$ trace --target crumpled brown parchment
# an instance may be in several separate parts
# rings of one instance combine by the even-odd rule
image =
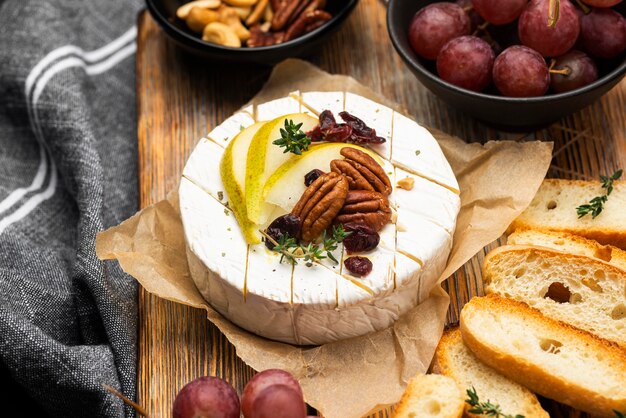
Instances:
[[[417,372],[426,372],[442,332],[449,302],[447,294],[438,285],[433,288],[430,297],[387,329],[373,334],[316,347],[298,347],[268,340],[250,333],[231,323],[210,307],[195,287],[188,268],[177,192],[173,191],[167,199],[144,209],[119,225],[98,234],[96,245],[97,256],[102,259],[117,259],[124,270],[138,280],[148,291],[166,299],[207,310],[208,319],[216,325],[236,348],[237,355],[255,370],[278,368],[288,370],[299,379],[308,403],[319,410],[327,418],[357,418],[398,401],[408,380]],[[531,201],[546,173],[551,159],[552,143],[506,141],[468,144],[459,139],[431,129],[455,172],[461,189],[461,210],[458,218],[452,251],[446,268],[439,281],[443,281],[486,245],[498,238]],[[367,97],[400,111],[399,107],[376,94],[350,77],[329,74],[303,61],[289,60],[277,65],[263,90],[254,97],[253,102],[260,103],[287,95],[292,91],[347,91]]]

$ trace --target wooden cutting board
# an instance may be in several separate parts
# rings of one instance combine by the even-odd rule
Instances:
[[[384,4],[379,0],[362,0],[342,28],[310,61],[329,72],[347,74],[406,108],[417,121],[470,141],[497,139],[533,140],[537,138],[555,140],[554,157],[549,176],[579,179],[592,179],[626,165],[626,80],[620,84],[597,103],[544,130],[523,135],[495,131],[449,107],[420,85],[401,61],[389,41],[386,29]],[[261,88],[272,69],[253,66],[226,66],[201,60],[183,52],[169,41],[146,11],[138,18],[138,46],[136,59],[140,206],[144,207],[163,199],[169,191],[176,187],[187,157],[199,139],[245,103]],[[170,418],[172,402],[177,392],[184,384],[201,375],[218,375],[231,382],[239,392],[254,372],[236,357],[235,349],[206,318],[205,312],[160,299],[140,289],[139,296],[138,401],[153,418]],[[443,284],[452,299],[448,317],[449,322],[457,321],[459,309],[471,296],[482,293],[480,274],[483,257],[497,242],[484,249]],[[546,402],[553,417],[582,417],[586,415]],[[390,411],[383,411],[375,416],[390,417]]]

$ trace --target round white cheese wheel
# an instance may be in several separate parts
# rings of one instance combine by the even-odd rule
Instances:
[[[382,105],[360,96],[342,92],[296,92],[287,97],[244,109],[230,117],[199,142],[185,166],[180,186],[180,205],[191,275],[200,292],[217,311],[242,328],[269,339],[300,345],[317,345],[386,329],[402,315],[426,298],[445,267],[450,251],[460,203],[458,183],[437,142],[429,132],[410,119]],[[225,147],[240,130],[258,121],[268,120],[287,114],[301,112],[316,115],[327,108],[336,115],[343,109],[360,118],[388,142],[369,147],[381,156],[394,188],[389,198],[397,220],[383,227],[379,247],[365,255],[372,260],[374,270],[364,278],[353,276],[343,266],[346,254],[341,245],[334,254],[341,263],[337,264],[327,259],[313,265],[280,263],[280,255],[267,249],[264,244],[248,245],[228,204],[228,197],[221,182],[219,166]],[[414,179],[413,189],[407,190],[397,188],[397,182],[408,177]]]

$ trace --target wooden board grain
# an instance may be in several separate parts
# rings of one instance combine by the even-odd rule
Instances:
[[[404,106],[417,121],[470,141],[483,141],[487,139],[513,139],[521,141],[537,138],[555,140],[554,158],[549,177],[592,179],[626,165],[626,80],[595,104],[544,130],[523,135],[496,131],[451,108],[427,91],[405,67],[391,45],[387,35],[384,4],[378,0],[362,0],[340,31],[310,60],[326,71],[351,75],[367,86]],[[247,66],[232,67],[204,61],[183,53],[169,41],[145,11],[138,18],[137,80],[140,206],[144,207],[163,199],[169,191],[176,187],[185,162],[197,140],[255,95],[269,75],[270,68]],[[254,372],[237,358],[234,349],[220,332],[207,320],[204,312],[160,299],[140,289],[139,301],[138,403],[144,405],[152,418],[171,417],[171,406],[176,393],[186,383],[196,377],[209,374],[224,377],[240,391]],[[496,242],[488,246],[454,274],[444,285],[452,297],[448,321],[457,322],[459,310],[471,296],[482,293],[480,274],[482,260],[489,249],[498,246]],[[549,402],[547,406],[554,417],[582,417],[586,416]],[[390,417],[390,411],[383,411],[375,416]]]

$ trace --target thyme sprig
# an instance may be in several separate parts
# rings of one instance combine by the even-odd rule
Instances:
[[[302,151],[307,151],[312,139],[306,135],[301,129],[303,123],[294,124],[293,120],[285,119],[284,124],[284,128],[280,129],[281,138],[275,140],[271,143],[285,148],[283,153],[291,152],[297,155],[301,155]]]
[[[623,169],[615,171],[611,176],[599,175],[602,183],[602,188],[606,189],[606,194],[599,196],[597,196],[590,200],[589,203],[581,205],[576,208],[578,219],[588,214],[591,213],[593,220],[603,211],[604,205],[608,201],[608,196],[612,193],[614,186],[614,181],[618,180],[623,175]]]
[[[310,243],[303,245],[299,244],[296,238],[292,237],[287,234],[282,235],[277,241],[264,231],[260,231],[262,235],[274,245],[273,250],[281,254],[280,262],[286,261],[294,265],[298,264],[298,260],[301,259],[307,267],[311,267],[313,263],[327,258],[338,264],[339,262],[332,253],[344,239],[352,233],[351,231],[346,231],[341,224],[333,227],[331,236],[327,236],[326,230],[323,235],[320,244]]]
[[[616,416],[616,418],[626,418],[626,414],[616,410],[614,410],[614,412]]]
[[[474,387],[466,390],[468,397],[469,398],[464,401],[473,407],[467,411],[473,414],[481,414],[492,417],[497,418],[526,418],[522,415],[507,415],[501,412],[501,407],[497,404],[493,404],[488,400],[485,402],[481,402],[477,393]]]

